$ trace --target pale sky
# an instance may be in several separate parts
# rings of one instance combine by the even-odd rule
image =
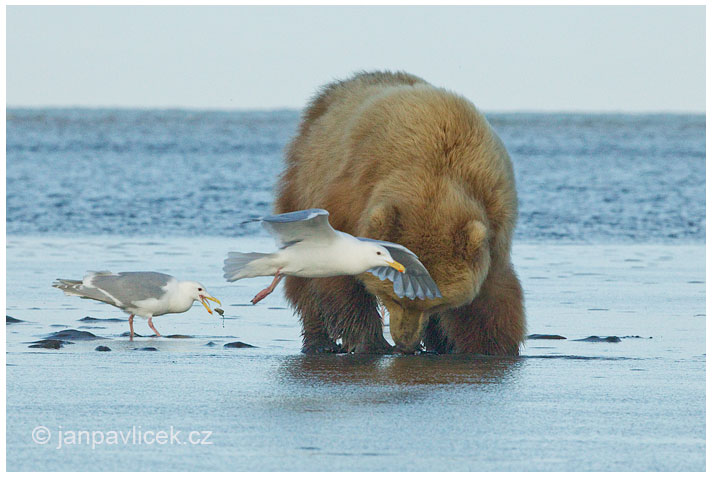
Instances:
[[[432,83],[464,95],[485,111],[705,111],[705,7],[466,7],[248,7],[41,7],[7,6],[7,106],[58,106],[229,109],[301,108],[318,86],[361,70],[384,69],[409,71]]]

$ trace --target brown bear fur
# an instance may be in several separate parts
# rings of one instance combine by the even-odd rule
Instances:
[[[382,320],[377,311],[377,296],[389,311],[391,334],[399,350],[409,353],[419,349],[422,341],[427,349],[440,352],[495,354],[517,354],[525,332],[522,289],[510,262],[511,241],[517,214],[517,200],[511,161],[504,147],[482,114],[467,100],[406,73],[375,72],[358,74],[351,79],[326,85],[306,109],[297,135],[287,149],[287,167],[280,181],[276,213],[312,208],[328,209],[332,226],[350,234],[401,243],[419,256],[444,295],[434,300],[411,300],[395,296],[391,281],[381,281],[367,272],[357,277],[344,276],[314,279],[286,277],[286,296],[300,315],[303,326],[303,352],[339,351],[336,340],[341,339],[343,350],[361,353],[384,353],[391,348],[382,333]]]

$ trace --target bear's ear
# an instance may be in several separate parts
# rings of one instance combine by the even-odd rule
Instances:
[[[488,233],[486,225],[478,220],[474,219],[466,222],[464,229],[464,256],[468,259],[475,259],[483,247],[487,245]]]
[[[398,231],[400,228],[400,218],[399,212],[395,205],[383,202],[375,205],[370,208],[361,229],[364,233],[366,237],[381,240],[394,241],[398,236]]]
[[[476,220],[470,220],[467,225],[467,230],[469,242],[475,244],[479,244],[487,239],[487,229],[484,223],[480,221]]]

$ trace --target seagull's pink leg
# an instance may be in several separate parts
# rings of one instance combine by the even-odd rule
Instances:
[[[130,330],[130,341],[133,341],[134,331],[133,326],[133,322],[134,314],[131,314],[129,318],[128,318]]]
[[[253,305],[260,301],[270,294],[282,279],[284,276],[280,274],[282,268],[280,268],[275,275],[273,280],[270,286],[260,291],[251,301]]]
[[[161,335],[157,330],[153,324],[152,321],[152,316],[149,316],[148,320],[148,324],[153,331],[155,332],[156,336],[161,337]]]

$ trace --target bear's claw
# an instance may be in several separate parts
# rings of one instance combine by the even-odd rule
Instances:
[[[301,352],[305,354],[312,354],[335,353],[343,353],[344,351],[341,346],[332,341],[333,342],[310,344],[304,344],[302,348]]]

